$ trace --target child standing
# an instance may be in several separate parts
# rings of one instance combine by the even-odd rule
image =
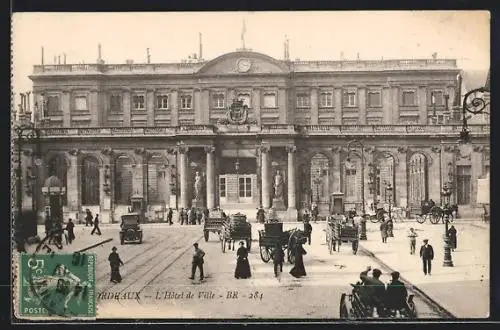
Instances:
[[[416,243],[416,239],[418,236],[414,229],[415,228],[410,228],[410,232],[409,232],[408,236],[410,239],[410,254],[415,254]]]

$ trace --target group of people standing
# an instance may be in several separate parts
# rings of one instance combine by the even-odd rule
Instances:
[[[187,225],[196,225],[196,224],[200,225],[205,219],[209,217],[209,211],[207,208],[197,209],[194,207],[189,208],[180,208],[178,216],[178,221],[182,225],[186,224]],[[169,209],[169,213],[167,214],[167,219],[170,224],[172,224],[172,218],[171,209]],[[168,214],[170,214],[170,219],[168,215]]]
[[[392,219],[389,218],[389,219],[382,221],[381,226],[380,224],[380,229],[382,241],[382,243],[387,243],[387,238],[390,237],[394,237],[393,230],[393,223]]]

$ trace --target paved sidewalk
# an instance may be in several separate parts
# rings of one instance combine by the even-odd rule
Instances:
[[[379,224],[368,224],[368,240],[359,242],[362,247],[370,252],[378,259],[394,270],[400,271],[402,277],[433,300],[458,318],[483,318],[489,316],[490,285],[489,280],[489,252],[490,246],[489,231],[466,224],[455,223],[458,232],[457,237],[457,250],[452,253],[454,267],[443,267],[444,251],[443,235],[444,231],[444,225],[419,224],[415,222],[395,223],[394,238],[389,238],[387,243],[383,244],[378,230]],[[423,238],[429,238],[429,243],[433,246],[435,255],[432,266],[432,275],[424,276],[422,268],[422,263],[419,257],[419,251]],[[416,255],[410,255],[407,233],[410,227],[414,227],[419,236],[417,240]]]

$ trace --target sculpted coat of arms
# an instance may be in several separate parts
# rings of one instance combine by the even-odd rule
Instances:
[[[250,124],[250,121],[248,119],[248,106],[244,104],[244,100],[233,99],[233,103],[230,105],[229,109],[226,114],[226,118],[219,119],[219,124],[228,124],[237,125]]]

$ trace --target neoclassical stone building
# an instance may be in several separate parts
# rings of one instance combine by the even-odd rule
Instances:
[[[106,64],[100,59],[94,64],[36,65],[33,72],[34,120],[43,127],[40,147],[44,158],[41,166],[34,165],[31,145],[23,155],[24,179],[31,175],[37,178],[33,185],[23,184],[23,188],[33,191],[23,193],[23,207],[30,208],[33,202],[39,211],[43,211],[42,183],[51,174],[55,174],[67,188],[64,204],[67,215],[72,217],[88,208],[99,214],[103,222],[118,222],[120,214],[126,212],[132,197],[144,198],[150,221],[158,220],[164,207],[182,208],[201,203],[209,207],[219,206],[226,209],[248,209],[252,216],[259,204],[268,209],[272,204],[286,217],[294,218],[299,210],[317,201],[322,212],[326,214],[332,193],[342,192],[347,205],[361,207],[363,179],[366,204],[387,199],[385,187],[390,183],[394,188],[392,199],[398,206],[417,206],[427,197],[439,202],[441,185],[451,182],[453,202],[475,208],[476,181],[489,170],[489,124],[471,126],[474,149],[470,155],[460,155],[457,141],[461,127],[456,109],[460,102],[456,80],[460,71],[454,60],[296,61],[278,60],[257,52],[242,50],[220,56],[212,60],[162,64]],[[275,199],[274,184],[277,172],[282,176],[283,194]],[[361,170],[361,150],[359,144],[346,145],[355,138],[364,144],[364,179]],[[195,172],[201,175],[202,186],[199,198],[195,200]],[[241,101],[245,108],[236,106],[235,100]],[[229,115],[232,104],[235,117]]]

